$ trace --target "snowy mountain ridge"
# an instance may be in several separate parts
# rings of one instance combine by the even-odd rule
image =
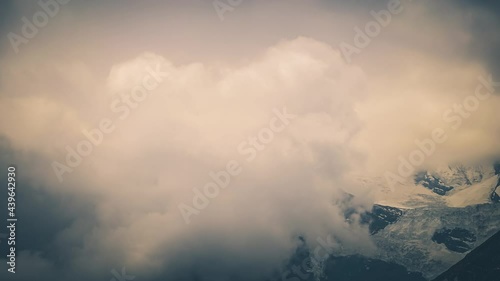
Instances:
[[[485,241],[500,229],[500,164],[467,166],[463,165],[451,165],[431,171],[422,171],[416,174],[413,180],[399,186],[392,190],[387,188],[387,185],[382,178],[357,177],[358,184],[363,185],[375,197],[375,204],[372,210],[364,216],[364,222],[368,222],[371,235],[379,250],[374,258],[402,265],[410,271],[422,273],[425,278],[432,279],[463,258],[466,254]]]

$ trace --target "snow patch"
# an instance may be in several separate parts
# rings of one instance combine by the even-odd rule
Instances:
[[[445,184],[450,186],[457,187],[466,185],[468,186],[476,184],[495,175],[495,171],[491,165],[473,165],[469,166],[457,164],[455,165],[443,166],[437,169],[433,174],[441,179]]]
[[[461,190],[452,194],[446,198],[446,202],[449,207],[458,208],[473,205],[489,203],[489,199],[491,194],[494,190],[498,181],[498,176],[494,176],[484,181]],[[497,192],[498,195],[498,189]]]

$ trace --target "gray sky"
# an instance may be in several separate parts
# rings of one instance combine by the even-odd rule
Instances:
[[[445,128],[449,139],[419,168],[430,168],[454,162],[474,162],[498,155],[500,128],[496,116],[500,102],[497,91],[460,122],[459,129],[449,129],[458,123],[443,120],[443,114],[475,93],[479,76],[500,81],[498,20],[499,4],[493,1],[401,1],[400,13],[392,14],[388,23],[347,61],[341,44],[355,45],[357,28],[364,29],[391,1],[244,1],[219,16],[211,1],[72,1],[62,6],[30,39],[23,35],[23,16],[30,20],[43,9],[33,1],[3,1],[0,10],[0,147],[2,168],[15,163],[19,170],[19,212],[22,217],[19,230],[19,273],[11,280],[75,280],[110,280],[112,270],[124,267],[139,280],[257,280],[280,268],[297,247],[299,234],[309,241],[332,234],[345,250],[369,255],[374,249],[365,226],[344,221],[341,204],[334,203],[347,192],[358,196],[349,206],[360,211],[371,208],[373,194],[349,180],[356,175],[379,177],[397,168],[400,156],[415,150],[415,141],[429,138],[434,128]],[[208,173],[223,170],[232,159],[242,165],[242,172],[186,225],[178,206],[192,203],[193,188],[201,188],[212,180]],[[86,138],[83,132],[99,128],[103,119],[109,119],[115,127],[83,160],[59,181],[52,163],[66,163],[67,147],[75,149]],[[261,150],[255,148],[256,158],[251,160],[238,147],[270,125],[271,120],[284,108],[295,117]],[[158,65],[167,76],[125,115],[112,109],[113,105],[127,105],[122,99]],[[13,34],[25,37],[23,43],[12,43]]]

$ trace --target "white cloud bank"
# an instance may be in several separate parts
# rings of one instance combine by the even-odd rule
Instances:
[[[222,251],[229,255],[241,256],[241,264],[271,269],[287,258],[296,245],[296,236],[301,235],[312,241],[330,234],[347,246],[368,251],[372,248],[366,229],[345,222],[342,211],[334,202],[344,191],[362,193],[344,182],[344,175],[359,165],[361,160],[349,145],[361,126],[353,107],[364,95],[365,76],[358,67],[346,65],[338,52],[326,44],[307,38],[300,38],[275,45],[253,61],[237,68],[194,63],[177,67],[161,56],[149,53],[113,67],[106,81],[85,86],[86,89],[101,89],[82,93],[86,97],[72,97],[56,91],[58,86],[74,81],[68,88],[72,90],[79,87],[79,73],[86,72],[85,65],[75,71],[59,73],[58,79],[49,80],[47,76],[55,67],[46,64],[47,71],[32,71],[43,87],[15,96],[3,96],[1,115],[12,120],[24,119],[29,129],[2,123],[0,130],[13,144],[15,149],[32,151],[46,158],[48,166],[30,171],[41,184],[56,192],[93,197],[98,224],[86,233],[79,224],[71,226],[57,243],[72,243],[83,238],[84,244],[73,256],[75,266],[82,269],[101,261],[105,264],[115,260],[131,267],[142,268],[145,272],[176,271],[174,264],[184,255],[193,255],[182,267],[204,257],[206,251]],[[177,207],[180,202],[190,203],[194,188],[200,188],[210,180],[209,172],[223,169],[229,160],[240,161],[243,171],[200,214],[192,217],[191,225],[185,224]],[[66,146],[75,147],[84,137],[79,130],[96,128],[101,118],[109,118],[115,127],[71,173],[64,173],[64,183],[59,183],[50,166],[51,161],[65,162]],[[274,108],[285,108],[297,117],[260,152],[254,161],[246,163],[246,156],[238,152],[237,146],[269,124]],[[160,64],[168,77],[143,100],[130,107],[130,114],[124,119],[108,105],[125,95],[144,77],[147,66]],[[24,79],[23,74],[9,73],[15,77],[7,88],[16,89],[15,83]],[[369,207],[369,201],[356,203],[358,207]]]

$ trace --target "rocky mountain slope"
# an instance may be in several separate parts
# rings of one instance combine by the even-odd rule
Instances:
[[[392,262],[388,262],[359,255],[331,256],[322,262],[320,269],[309,260],[310,252],[303,237],[298,239],[304,244],[299,247],[284,268],[283,272],[277,274],[270,280],[275,281],[280,280],[301,281],[399,281],[403,280],[408,281],[426,281],[422,274],[417,272],[410,272],[403,266]]]
[[[497,233],[481,245],[468,254],[465,258],[440,275],[432,281],[489,281],[500,280],[500,232]]]
[[[425,278],[430,279],[434,278],[460,260],[469,252],[495,234],[500,228],[500,181],[499,177],[500,165],[480,165],[470,166],[458,165],[443,167],[434,171],[422,171],[416,174],[413,181],[389,191],[384,187],[386,183],[378,179],[362,179],[363,184],[369,187],[382,187],[377,203],[369,213],[361,214],[362,222],[368,223],[371,234],[378,248],[378,252],[374,258],[387,262],[401,265],[413,272],[420,272]]]
[[[418,281],[431,280],[439,276],[435,281],[457,281],[480,280],[500,280],[498,253],[493,254],[481,244],[488,240],[485,245],[500,246],[498,234],[500,227],[500,164],[471,166],[457,165],[444,167],[431,171],[419,171],[409,182],[390,190],[382,179],[361,177],[357,179],[359,183],[366,186],[368,190],[378,189],[380,192],[374,196],[377,200],[371,211],[362,213],[347,206],[344,211],[345,219],[350,222],[358,221],[366,225],[377,248],[376,252],[368,257],[354,254],[353,252],[339,252],[304,271],[297,271],[310,253],[303,240],[304,245],[298,249],[285,267],[285,275],[278,275],[272,280],[359,281],[390,281],[395,280]],[[346,193],[344,197],[339,199],[346,207],[355,196]],[[483,263],[488,266],[484,274],[469,275],[482,269],[474,263]],[[469,279],[478,277],[488,277],[493,279]],[[442,273],[451,267],[451,274]],[[464,258],[465,262],[452,266]],[[496,261],[485,261],[491,258]],[[494,234],[493,242],[489,242]]]

